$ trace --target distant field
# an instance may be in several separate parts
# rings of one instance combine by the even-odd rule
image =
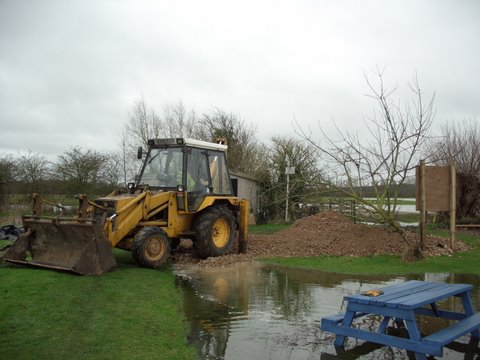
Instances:
[[[400,205],[416,205],[416,200],[414,199],[399,199],[401,198],[397,199],[397,204]]]

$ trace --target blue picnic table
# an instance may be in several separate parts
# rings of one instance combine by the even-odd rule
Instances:
[[[472,284],[452,284],[418,281],[413,280],[380,288],[366,293],[345,296],[343,300],[347,302],[346,312],[322,318],[321,323],[321,329],[336,334],[334,346],[343,346],[347,336],[376,343],[408,350],[414,352],[417,359],[426,359],[426,354],[437,356],[443,356],[443,347],[461,336],[470,333],[472,337],[479,338],[480,318],[480,313],[476,313],[471,299]],[[433,316],[457,321],[447,327],[423,337],[418,327],[416,319],[417,315]],[[354,326],[353,320],[371,314],[381,316],[382,320],[376,331],[372,331]],[[436,303],[453,296],[460,298],[463,305],[463,312],[459,312],[440,309]],[[405,326],[408,333],[408,338],[403,338],[387,334],[386,331],[390,321]]]

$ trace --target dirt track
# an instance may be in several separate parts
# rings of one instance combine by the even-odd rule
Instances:
[[[172,261],[178,263],[197,263],[203,266],[226,266],[237,263],[250,262],[255,258],[268,257],[310,256],[323,255],[358,256],[386,254],[402,254],[405,249],[405,243],[398,234],[390,232],[381,227],[361,224],[355,224],[343,214],[330,211],[326,211],[319,214],[303,218],[295,222],[290,228],[273,234],[265,235],[249,234],[248,239],[248,253],[244,255],[237,255],[236,250],[230,255],[202,260],[197,259],[190,250],[189,244],[182,244],[182,248],[172,256]],[[446,255],[453,253],[448,246],[448,239],[428,236],[426,240],[426,249],[425,253],[427,256]],[[467,245],[460,241],[456,242],[456,251],[464,251],[468,249]],[[410,233],[412,237],[417,235]]]

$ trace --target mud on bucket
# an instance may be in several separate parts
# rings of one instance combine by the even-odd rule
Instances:
[[[3,260],[13,263],[70,271],[84,275],[96,275],[112,270],[116,265],[110,244],[105,237],[101,228],[93,223],[63,222],[58,219],[47,219],[37,218],[35,219],[24,219],[23,223],[27,231],[17,239],[3,256]]]

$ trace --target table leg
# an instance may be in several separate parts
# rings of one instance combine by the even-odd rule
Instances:
[[[466,316],[471,316],[475,314],[475,311],[473,303],[471,297],[471,292],[469,291],[467,292],[461,293],[460,295]],[[472,337],[479,338],[480,334],[479,329],[477,329],[473,331],[472,330],[471,335]]]
[[[385,316],[382,321],[379,327],[378,332],[379,333],[385,333],[385,331],[391,318],[387,316]]]
[[[421,335],[417,325],[415,314],[412,312],[409,317],[404,319],[406,326],[409,338],[414,341],[419,342],[421,342]],[[426,354],[422,353],[415,352],[415,358],[418,360],[426,360]]]
[[[354,311],[350,311],[347,309],[346,313],[343,320],[342,321],[342,326],[345,326],[350,327],[353,321],[355,313]],[[336,337],[334,343],[335,346],[343,346],[346,339],[346,336],[342,335],[336,335]]]
[[[409,338],[416,341],[420,341],[421,339],[421,335],[418,328],[416,321],[416,319],[405,319],[405,321],[407,329],[409,336]]]

